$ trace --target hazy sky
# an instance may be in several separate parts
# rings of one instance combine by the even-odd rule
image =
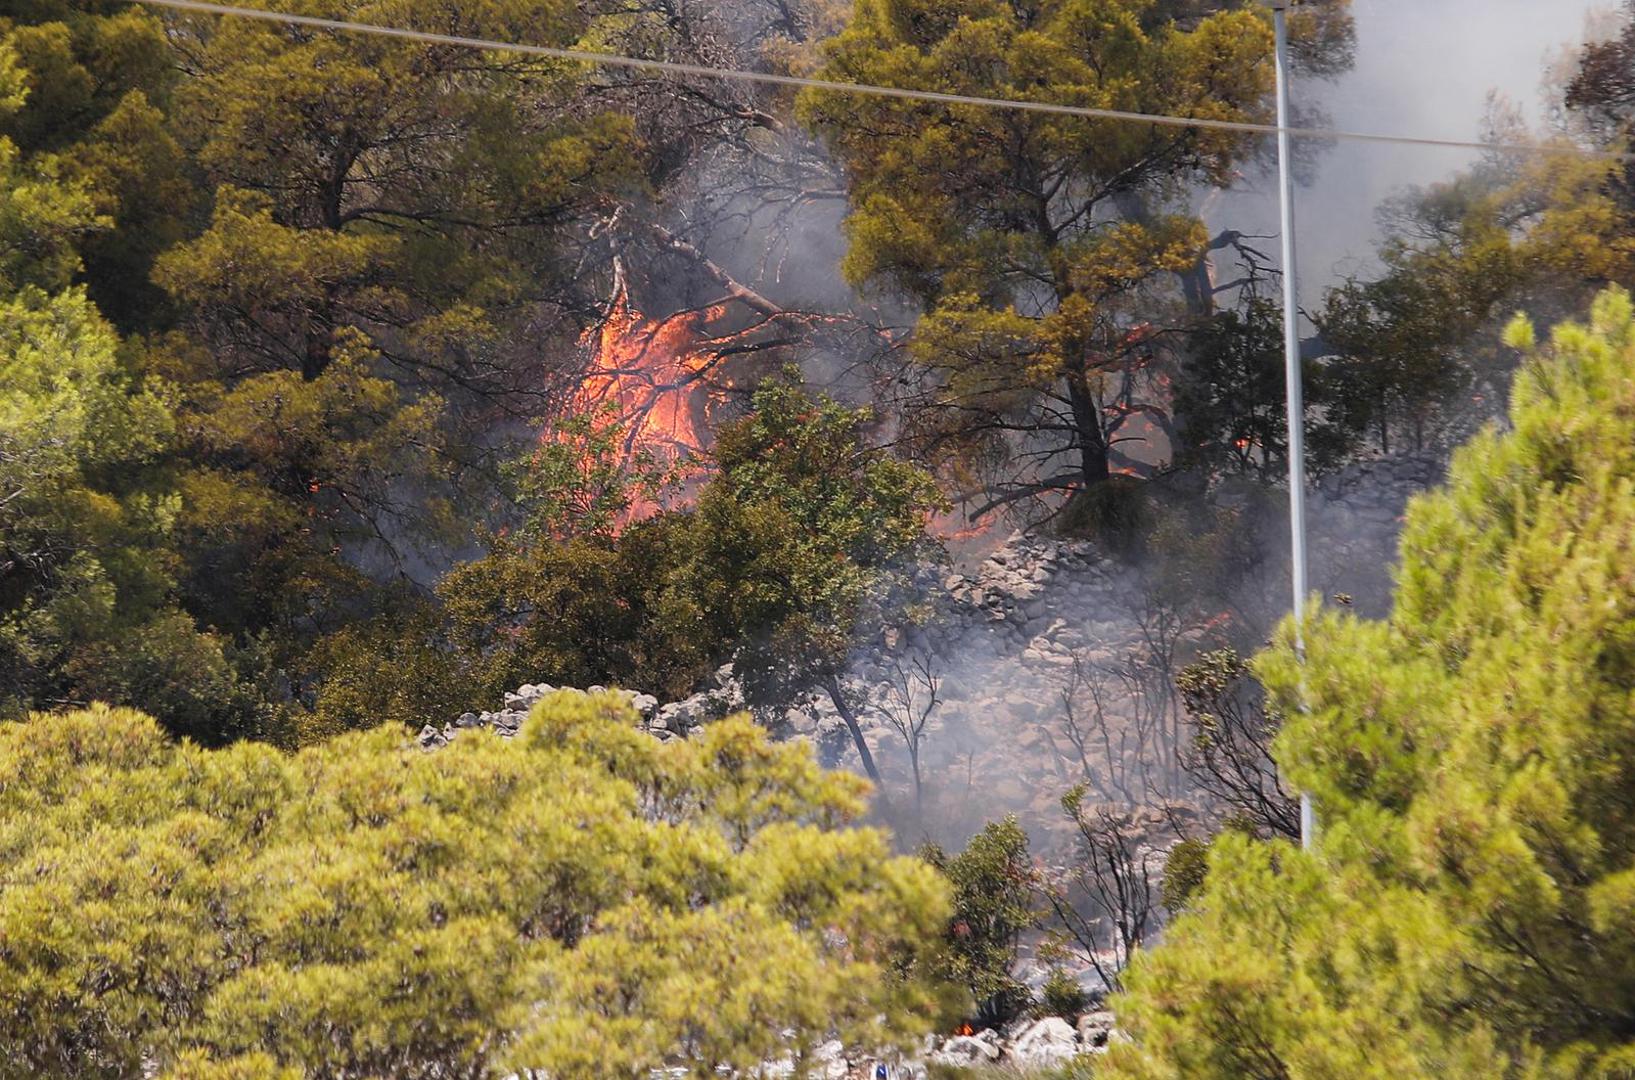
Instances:
[[[1490,91],[1499,91],[1524,108],[1533,123],[1543,119],[1541,86],[1547,63],[1563,46],[1582,39],[1588,14],[1613,7],[1612,0],[1352,0],[1359,38],[1355,69],[1334,83],[1311,82],[1297,86],[1295,92],[1321,101],[1337,128],[1465,139],[1479,137]],[[1456,173],[1473,159],[1470,154],[1454,151],[1343,142],[1323,152],[1313,183],[1298,199],[1303,303],[1314,303],[1323,285],[1346,272],[1366,269],[1377,234],[1375,211],[1381,201],[1406,185],[1433,183]],[[1276,229],[1275,184],[1266,181],[1260,191],[1236,193],[1211,214],[1218,224],[1270,233]]]

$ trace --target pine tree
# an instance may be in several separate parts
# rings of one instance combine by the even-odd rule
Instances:
[[[1538,350],[1531,325],[1518,320],[1507,340],[1531,354],[1514,387],[1509,430],[1488,430],[1457,455],[1446,487],[1417,500],[1409,512],[1393,615],[1379,624],[1322,612],[1305,628],[1308,663],[1297,663],[1288,626],[1256,668],[1288,719],[1275,751],[1291,782],[1314,794],[1322,829],[1315,853],[1226,833],[1215,842],[1205,883],[1159,948],[1138,962],[1121,1010],[1137,1041],[1114,1056],[1116,1077],[1626,1076],[1635,1064],[1635,560],[1635,304],[1617,288],[1600,296],[1588,326],[1564,325]]]
[[[847,169],[850,205],[844,273],[855,285],[881,288],[909,300],[921,313],[910,351],[930,387],[908,416],[923,451],[968,480],[977,464],[1005,460],[996,499],[1093,488],[1129,460],[1127,443],[1150,421],[1159,432],[1169,425],[1167,394],[1143,323],[1176,324],[1185,317],[1178,276],[1194,271],[1212,241],[1184,196],[1195,184],[1223,183],[1253,147],[1237,134],[813,91],[802,98],[803,117],[826,139]],[[1272,87],[1271,27],[1259,12],[1232,4],[1110,0],[1041,0],[1004,4],[987,1],[862,0],[844,30],[826,46],[825,78],[1075,106],[1245,121],[1264,120]],[[1342,4],[1337,19],[1301,23],[1302,38],[1310,41],[1346,23]]]

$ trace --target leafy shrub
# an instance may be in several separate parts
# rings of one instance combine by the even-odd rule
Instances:
[[[773,744],[744,716],[719,722],[695,739],[663,745],[636,731],[634,715],[615,697],[556,695],[539,704],[516,741],[472,731],[436,753],[422,752],[389,727],[342,736],[291,755],[248,742],[218,751],[170,742],[148,716],[104,707],[0,726],[0,979],[9,1007],[0,1012],[0,1054],[5,1074],[75,1078],[156,1075],[194,1080],[272,1080],[288,1076],[418,1077],[491,1075],[535,1068],[561,1080],[639,1075],[678,1062],[704,1075],[806,1050],[833,1031],[859,1047],[902,1044],[923,1031],[937,1005],[930,989],[892,974],[928,955],[949,912],[943,886],[920,860],[891,857],[885,835],[847,827],[865,808],[861,781],[819,770],[804,747]]]
[[[1052,970],[1041,991],[1041,1003],[1044,1013],[1072,1021],[1085,1011],[1091,1000],[1078,980],[1059,968]]]
[[[951,857],[933,844],[921,851],[926,861],[944,873],[953,888],[953,909],[935,965],[938,976],[967,987],[975,1002],[977,1026],[998,1026],[1018,1016],[1030,1003],[1031,993],[1013,974],[1022,933],[1037,924],[1037,876],[1029,858],[1027,836],[1013,815],[987,825],[959,854]]]
[[[1161,903],[1174,916],[1184,910],[1192,896],[1202,887],[1207,873],[1209,848],[1206,843],[1193,839],[1179,841],[1170,851],[1165,864],[1161,887]]]

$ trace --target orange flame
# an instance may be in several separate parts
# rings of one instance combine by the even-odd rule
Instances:
[[[605,320],[582,339],[591,352],[590,366],[575,402],[576,409],[590,413],[610,412],[624,429],[624,453],[631,458],[644,450],[663,462],[677,464],[701,455],[709,445],[708,411],[713,395],[706,378],[719,362],[719,354],[702,346],[709,338],[707,325],[725,313],[720,306],[682,312],[659,319],[650,319],[632,303],[625,283],[619,283]]]

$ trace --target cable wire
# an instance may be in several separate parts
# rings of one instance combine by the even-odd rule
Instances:
[[[660,72],[675,75],[936,103],[1030,112],[1173,127],[1265,135],[1285,133],[1292,137],[1329,141],[1353,141],[1512,154],[1568,155],[1598,160],[1635,161],[1635,154],[1578,147],[1449,139],[1210,119],[1078,106],[1021,99],[996,98],[715,67],[584,50],[516,43],[216,3],[205,0],[136,0],[146,5],[188,12],[235,17],[486,51],[507,52],[612,67]]]

